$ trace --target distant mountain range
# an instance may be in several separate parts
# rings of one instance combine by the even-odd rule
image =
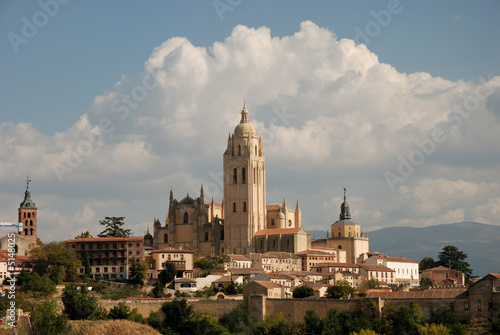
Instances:
[[[419,262],[424,257],[431,257],[435,260],[439,259],[438,255],[444,246],[452,245],[468,255],[467,260],[475,275],[481,277],[489,273],[500,273],[500,226],[489,225],[475,222],[462,222],[460,223],[444,224],[420,228],[402,227],[383,228],[369,233],[370,245],[370,251],[379,252],[392,256],[406,257]],[[326,231],[307,231],[312,234],[312,238],[326,238]]]

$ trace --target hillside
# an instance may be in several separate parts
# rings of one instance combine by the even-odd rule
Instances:
[[[500,226],[489,225],[475,222],[463,222],[418,228],[406,227],[397,227],[385,228],[369,233],[371,251],[381,252],[393,256],[408,257],[418,262],[424,257],[428,256],[436,260],[443,247],[447,245],[453,245],[457,247],[468,255],[467,260],[474,271],[474,275],[483,276],[489,273],[500,273]],[[321,238],[326,233],[319,231],[309,231],[314,238]]]

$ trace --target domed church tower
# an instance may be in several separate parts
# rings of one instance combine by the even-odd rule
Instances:
[[[249,120],[249,113],[244,103],[240,123],[234,128],[234,133],[229,135],[226,151],[223,155],[224,187],[224,221],[226,253],[245,254],[255,251],[254,236],[257,231],[265,229],[266,221],[265,169],[265,160],[262,139]]]

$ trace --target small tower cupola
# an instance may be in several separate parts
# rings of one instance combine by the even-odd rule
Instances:
[[[341,221],[342,220],[351,219],[351,217],[349,205],[346,200],[346,188],[344,188],[344,201],[341,205],[341,212],[339,217]]]
[[[246,103],[245,102],[242,110],[241,113],[241,118],[240,122],[235,128],[234,132],[234,136],[242,137],[243,136],[247,136],[250,134],[256,134],[256,131],[254,126],[250,123],[249,118],[249,113],[246,107]]]
[[[23,202],[20,204],[20,208],[27,208],[36,209],[36,205],[35,204],[32,200],[31,197],[31,193],[29,188],[29,184],[31,181],[28,176],[26,180],[27,184],[25,195]]]

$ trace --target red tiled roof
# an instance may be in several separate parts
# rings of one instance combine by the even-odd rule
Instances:
[[[0,249],[0,262],[7,262],[11,261],[11,258],[9,254],[9,251],[4,249]],[[32,258],[29,256],[24,256],[16,254],[15,254],[14,258],[16,263],[32,262]]]
[[[298,232],[301,228],[278,228],[274,229],[268,229],[260,230],[255,233],[255,236],[276,235],[283,235],[294,234]]]
[[[330,267],[347,268],[359,268],[359,265],[355,264],[345,263],[335,263],[331,262],[333,263],[322,263],[312,266],[313,267]]]
[[[72,243],[93,242],[142,242],[143,237],[99,237],[95,238],[87,238],[73,239],[69,239],[62,242],[64,243]]]
[[[454,288],[452,289],[435,289],[423,291],[397,292],[368,292],[365,298],[375,298],[377,297],[388,300],[389,299],[439,299],[454,298],[465,292],[466,292],[467,288]]]
[[[249,258],[243,255],[233,254],[228,255],[230,256],[231,260],[248,261],[252,261]]]
[[[295,253],[297,255],[322,255],[335,256],[335,254],[333,253],[321,250],[310,249],[306,249],[308,250],[305,250]]]
[[[150,253],[194,253],[193,251],[186,249],[178,249],[171,247],[167,247],[167,248],[155,250]]]
[[[382,265],[368,264],[359,264],[359,266],[367,270],[367,271],[371,271],[388,272],[395,272],[395,270],[391,269],[386,266]]]
[[[295,259],[300,259],[302,258],[291,253],[281,252],[267,252],[261,255],[262,258],[273,258],[290,259],[288,258]]]

